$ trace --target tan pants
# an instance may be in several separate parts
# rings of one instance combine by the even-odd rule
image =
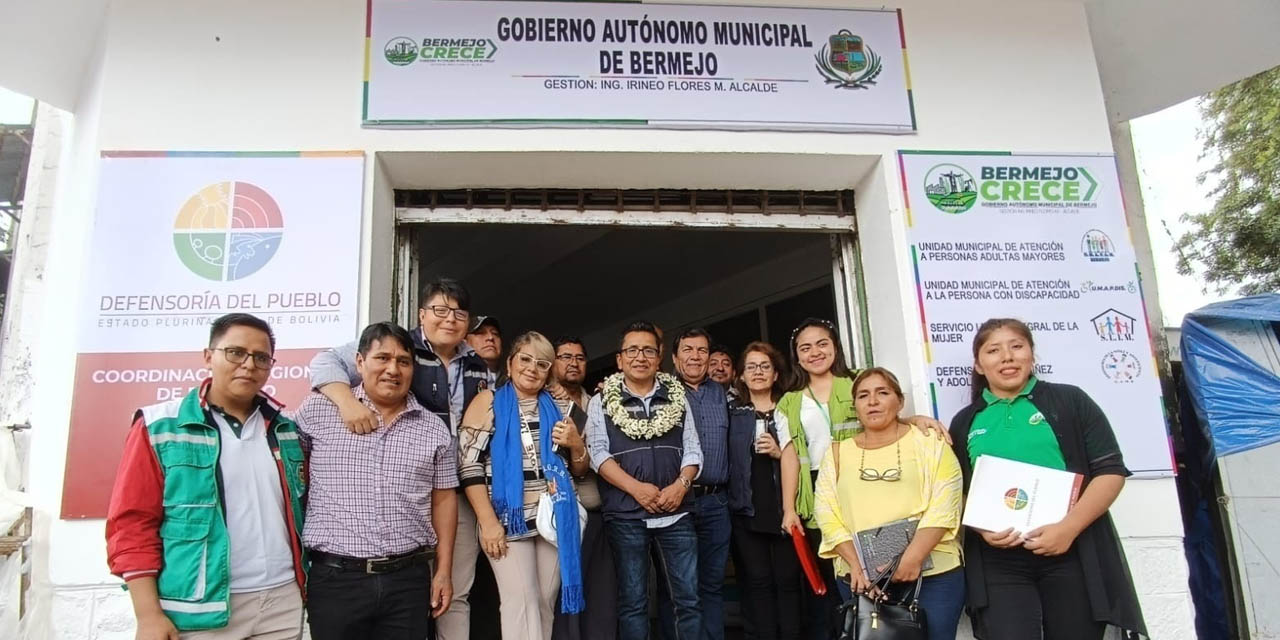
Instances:
[[[250,638],[257,640],[295,640],[301,637],[303,620],[303,603],[297,583],[292,582],[283,586],[260,591],[230,594],[230,621],[226,627],[212,630],[179,633],[182,640],[240,640]]]
[[[453,596],[449,610],[436,620],[436,640],[469,640],[471,611],[469,597],[475,578],[475,568],[479,550],[476,514],[464,494],[458,494],[458,518],[453,555],[452,578]]]
[[[508,554],[501,560],[488,559],[493,568],[501,602],[500,609],[503,640],[550,640],[554,619],[554,608],[560,588],[560,577],[557,548],[540,537],[526,539],[508,542]]]

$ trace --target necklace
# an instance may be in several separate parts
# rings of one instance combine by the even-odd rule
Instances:
[[[624,434],[633,439],[640,440],[652,439],[664,435],[677,425],[683,422],[685,411],[685,396],[682,384],[676,377],[663,373],[658,373],[655,382],[665,390],[669,403],[660,407],[648,418],[642,419],[634,418],[621,403],[622,397],[623,375],[619,373],[611,376],[604,381],[603,396],[603,408],[605,413]]]
[[[885,469],[884,471],[879,471],[865,467],[865,458],[866,448],[860,447],[861,453],[859,471],[860,479],[866,481],[876,481],[895,482],[901,479],[902,468],[900,450],[901,437],[895,443],[897,462],[896,468]]]

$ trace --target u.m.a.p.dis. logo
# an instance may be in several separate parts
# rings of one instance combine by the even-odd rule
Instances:
[[[174,245],[177,256],[184,266],[197,276],[216,281],[229,281],[244,278],[262,269],[277,252],[283,237],[283,217],[279,206],[273,197],[257,185],[239,181],[226,181],[208,185],[191,196],[179,210],[174,226]]]

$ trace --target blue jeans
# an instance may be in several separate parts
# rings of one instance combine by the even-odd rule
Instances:
[[[928,640],[955,640],[959,620],[963,610],[966,588],[963,568],[957,568],[947,572],[923,578],[919,596],[920,606],[926,616]],[[851,600],[852,596],[849,580],[845,577],[840,577],[837,582],[842,601],[847,602]]]
[[[647,640],[649,631],[647,594],[651,546],[656,549],[660,580],[673,596],[676,638],[680,640],[695,640],[699,635],[702,623],[697,596],[697,538],[692,517],[687,515],[667,527],[655,529],[646,528],[644,520],[611,519],[605,522],[617,572],[619,640]]]
[[[697,537],[698,575],[698,605],[702,618],[701,640],[724,640],[724,615],[723,592],[731,531],[731,525],[727,491],[721,490],[716,493],[695,498],[691,512]],[[660,628],[664,640],[676,640],[670,596],[660,580],[657,588]]]

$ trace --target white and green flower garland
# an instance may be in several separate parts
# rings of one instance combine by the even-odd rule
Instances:
[[[662,436],[678,425],[683,423],[685,412],[685,396],[683,387],[678,378],[667,373],[658,373],[655,383],[664,386],[670,403],[658,408],[652,417],[645,419],[634,418],[621,404],[622,396],[623,374],[618,373],[606,378],[603,385],[603,408],[605,413],[624,434],[633,439],[646,440]]]

